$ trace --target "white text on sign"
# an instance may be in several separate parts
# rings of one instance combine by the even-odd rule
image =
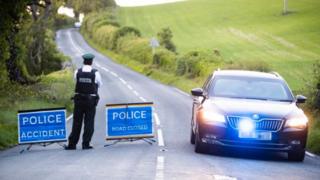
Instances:
[[[23,125],[27,125],[30,124],[28,125],[45,124],[49,124],[62,123],[62,118],[61,114],[56,114],[58,115],[39,116],[35,116],[25,117],[22,119]]]
[[[146,117],[146,113],[148,112],[144,111],[132,111],[128,112],[113,112],[112,115],[113,119],[118,119],[122,120],[129,119],[145,119]]]

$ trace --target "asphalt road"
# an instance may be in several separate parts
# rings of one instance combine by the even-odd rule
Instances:
[[[320,158],[307,156],[303,163],[288,162],[286,154],[280,153],[245,152],[234,150],[226,150],[217,154],[195,154],[194,146],[189,143],[191,108],[192,99],[186,94],[172,87],[159,83],[114,62],[91,48],[83,39],[76,29],[68,29],[57,32],[57,43],[60,50],[65,54],[71,57],[76,67],[80,67],[82,63],[81,54],[88,52],[94,53],[96,57],[94,65],[101,73],[104,85],[99,91],[101,98],[97,111],[95,122],[95,131],[92,142],[94,150],[82,150],[79,144],[77,151],[66,151],[56,144],[46,147],[33,146],[29,152],[19,153],[26,146],[19,146],[0,152],[0,180],[29,179],[57,179],[61,180],[80,179],[126,179],[139,180],[144,179],[148,180],[153,179],[199,179],[203,180],[210,179],[296,179],[320,179]],[[107,147],[103,146],[109,142],[105,142],[105,120],[104,105],[111,103],[145,102],[154,101],[154,121],[157,141],[153,146],[141,141],[120,143]],[[67,125],[70,131],[72,118]]]

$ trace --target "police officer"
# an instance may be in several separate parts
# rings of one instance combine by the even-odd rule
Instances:
[[[102,85],[101,76],[97,70],[92,68],[92,63],[95,56],[89,53],[82,56],[83,60],[83,67],[75,71],[74,76],[76,83],[74,101],[74,109],[72,131],[70,135],[69,134],[69,139],[68,146],[64,146],[66,150],[75,150],[78,143],[82,125],[83,120],[84,122],[84,129],[82,141],[82,149],[90,149],[94,148],[90,144],[90,143],[94,130],[94,119],[96,111],[96,106],[99,100],[98,92],[98,88]]]

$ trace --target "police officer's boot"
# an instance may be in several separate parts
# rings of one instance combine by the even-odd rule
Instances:
[[[70,145],[65,145],[64,148],[66,150],[76,150],[76,146],[72,145],[68,144]]]
[[[93,146],[91,146],[88,144],[82,144],[82,149],[85,150],[89,149],[93,149]]]

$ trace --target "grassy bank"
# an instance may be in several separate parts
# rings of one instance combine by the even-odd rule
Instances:
[[[0,90],[1,91],[0,102],[0,150],[10,146],[17,144],[18,133],[17,132],[17,110],[38,109],[45,108],[66,107],[69,112],[72,110],[72,101],[69,99],[72,95],[74,86],[72,76],[72,71],[67,69],[52,73],[42,77],[40,82],[29,86],[24,86],[13,84],[8,84],[5,89]]]
[[[187,92],[189,92],[192,88],[201,86],[204,80],[203,78],[189,79],[185,77],[180,77],[176,76],[173,72],[165,72],[156,68],[150,68],[150,64],[144,64],[137,61],[128,57],[102,47],[97,43],[92,40],[86,32],[82,32],[82,34],[87,42],[91,45],[90,46],[94,48],[101,53],[108,57],[109,57],[116,62],[125,65],[133,70],[143,74],[161,82],[170,85],[177,87]]]
[[[266,62],[271,65],[272,69],[278,72],[285,77],[292,89],[296,91],[301,89],[304,85],[304,81],[311,76],[311,69],[315,60],[320,59],[320,12],[317,7],[320,7],[320,1],[316,0],[296,1],[289,1],[289,10],[292,12],[284,16],[281,14],[283,2],[278,0],[261,0],[257,1],[247,0],[230,0],[226,1],[216,0],[190,0],[182,2],[153,6],[122,8],[118,8],[118,15],[119,23],[124,26],[133,26],[140,30],[144,37],[156,37],[157,32],[164,27],[170,27],[174,35],[173,40],[176,45],[179,53],[183,53],[193,50],[201,50],[205,49],[214,50],[218,50],[224,59],[228,61],[261,61]]]

